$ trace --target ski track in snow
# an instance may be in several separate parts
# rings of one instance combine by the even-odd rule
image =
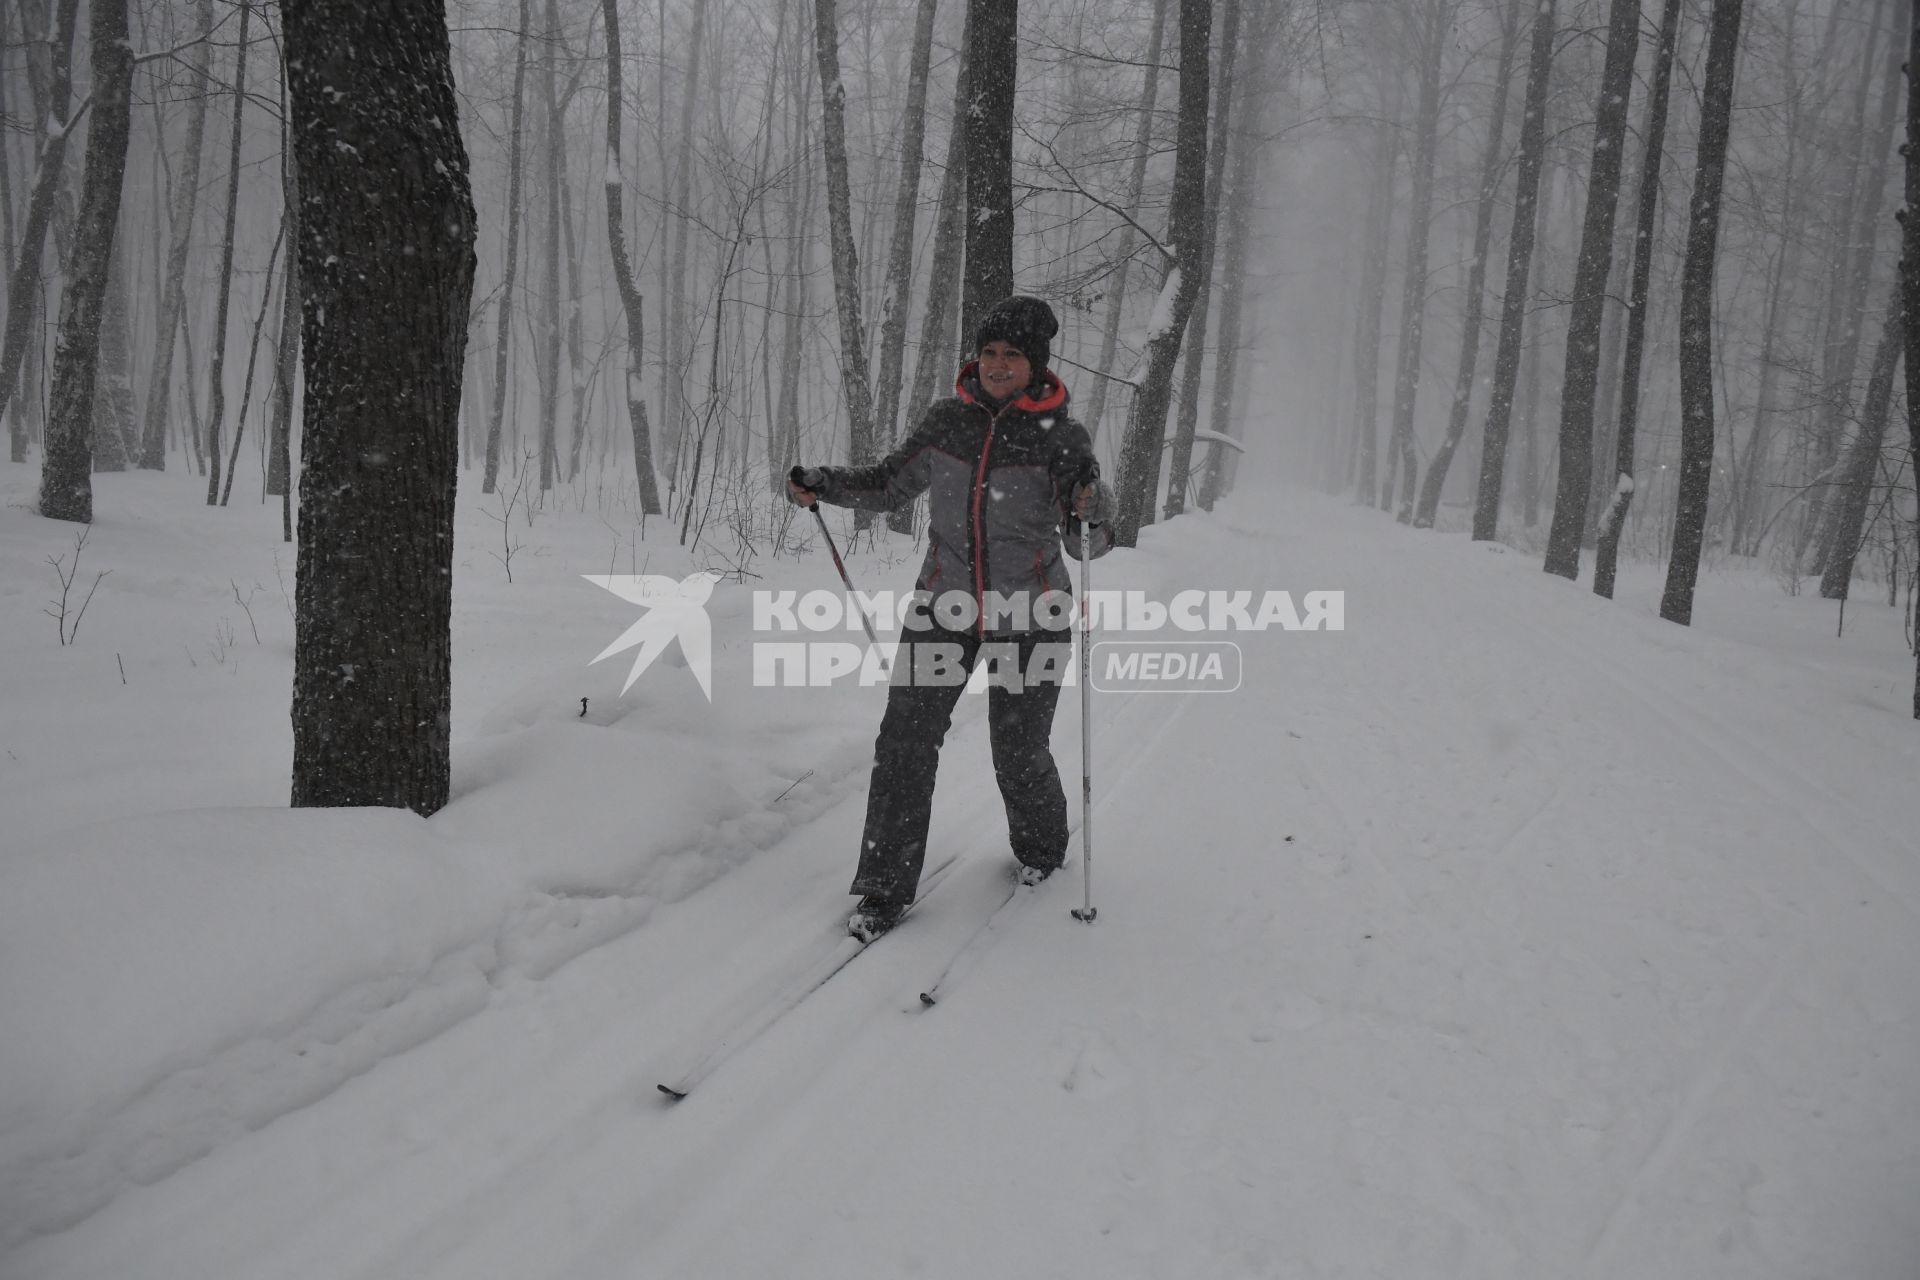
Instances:
[[[1002,890],[997,808],[980,706],[963,705],[947,742],[933,841],[968,855],[935,899],[677,1105],[653,1093],[661,1071],[835,932],[863,796],[837,784],[790,837],[790,856],[756,858],[550,974],[509,979],[483,1013],[4,1262],[8,1279],[581,1280],[620,1277],[1333,1276],[1588,1277],[1868,1275],[1920,1239],[1895,1208],[1920,1181],[1920,1156],[1897,1100],[1916,1063],[1913,868],[1873,853],[1905,848],[1891,822],[1778,750],[1757,727],[1789,734],[1794,710],[1698,693],[1709,658],[1561,596],[1572,584],[1512,581],[1513,565],[1293,494],[1180,524],[1183,560],[1149,547],[1126,565],[1153,589],[1198,567],[1199,586],[1345,587],[1348,633],[1244,636],[1249,676],[1241,695],[1096,697],[1095,925],[1072,924],[1077,858],[930,1009],[913,1002]],[[1078,691],[1067,691],[1053,738],[1077,831]]]

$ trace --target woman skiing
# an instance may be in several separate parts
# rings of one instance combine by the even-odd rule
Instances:
[[[862,846],[851,892],[863,896],[848,921],[849,933],[869,941],[891,927],[913,901],[922,870],[939,752],[967,676],[983,656],[989,658],[989,730],[996,778],[1006,807],[1012,849],[1023,883],[1037,883],[1063,864],[1068,842],[1065,794],[1050,749],[1051,725],[1070,648],[1071,578],[1062,562],[1062,543],[1078,559],[1084,520],[1096,558],[1111,548],[1108,491],[1099,479],[1089,435],[1067,412],[1067,390],[1047,366],[1058,321],[1044,300],[1016,295],[993,305],[976,332],[976,360],[961,369],[953,396],[930,405],[915,431],[882,461],[863,467],[794,467],[788,479],[791,500],[810,508],[816,501],[876,511],[900,507],[929,492],[928,548],[917,583],[918,602],[903,631],[876,748]]]

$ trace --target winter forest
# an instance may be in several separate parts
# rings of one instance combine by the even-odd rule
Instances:
[[[1919,1255],[1907,1091],[1920,1050],[1910,789],[1920,694],[1920,312],[1920,140],[1920,6],[1878,0],[0,0],[0,633],[8,649],[1,896],[0,1271],[12,1276],[1538,1275],[1905,1274]],[[1060,320],[1050,357],[1111,494],[1114,553],[1084,571],[1147,593],[1216,586],[1344,589],[1345,633],[1247,641],[1234,699],[1063,696],[1055,746],[1074,809],[1073,877],[1091,922],[1094,812],[1112,887],[1096,929],[1001,916],[994,874],[972,858],[882,948],[920,982],[958,964],[967,985],[895,1030],[901,969],[865,962],[693,1072],[735,1109],[636,1105],[635,1080],[768,998],[840,903],[885,693],[747,688],[749,591],[901,587],[931,536],[927,504],[820,515],[790,501],[789,470],[881,460],[954,388],[992,303],[1037,296]],[[681,649],[623,687],[613,575],[711,579],[715,689]],[[956,718],[933,841],[1003,853],[979,707]],[[878,1114],[892,1129],[865,1152],[822,1118]]]
[[[1701,563],[1759,561],[1790,590],[1911,602],[1917,562],[1910,433],[1898,427],[1900,134],[1907,24],[1894,0],[1706,6],[1301,3],[983,4],[595,4],[529,1],[448,9],[452,86],[473,195],[475,272],[454,329],[461,483],[526,504],[657,515],[674,537],[728,563],[780,542],[793,513],[768,497],[800,457],[878,457],[948,385],[982,305],[1019,287],[1058,304],[1079,410],[1123,491],[1122,541],[1221,492],[1244,450],[1269,470],[1374,503],[1403,523],[1508,540],[1570,577],[1588,555],[1607,595],[1618,555],[1669,563],[1662,616],[1686,623]],[[7,8],[0,242],[10,266],[1,377],[12,460],[42,459],[42,514],[86,520],[86,470],[191,468],[214,503],[290,496],[300,451],[301,188],[279,7],[217,1],[120,5],[21,0]]]

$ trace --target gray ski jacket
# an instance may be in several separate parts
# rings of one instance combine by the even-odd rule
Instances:
[[[1047,591],[1071,592],[1071,577],[1062,561],[1062,548],[1079,559],[1082,522],[1069,510],[1072,490],[1090,470],[1094,456],[1088,431],[1067,413],[1067,390],[1050,371],[1041,385],[994,411],[979,387],[974,363],[961,370],[954,396],[929,405],[914,433],[880,461],[867,466],[821,468],[822,484],[813,491],[821,501],[880,512],[908,504],[924,491],[929,495],[928,549],[915,587],[938,597],[948,590],[963,590],[976,597],[979,635],[1002,629],[987,626],[988,591],[1007,601],[1025,595],[1029,603]],[[1103,521],[1112,501],[1103,481],[1096,480],[1090,543],[1094,559],[1113,546],[1110,528]]]

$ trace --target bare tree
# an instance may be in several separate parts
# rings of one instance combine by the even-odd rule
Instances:
[[[92,521],[91,440],[103,308],[118,220],[130,125],[133,62],[125,0],[92,0],[89,27],[94,112],[89,131],[81,199],[62,304],[39,498],[39,513],[49,518],[86,522]]]
[[[1456,379],[1447,432],[1424,477],[1413,523],[1422,529],[1434,525],[1438,504],[1456,449],[1464,437],[1468,421],[1482,329],[1487,261],[1490,249],[1494,214],[1504,163],[1505,120],[1519,30],[1522,22],[1522,6],[1517,0],[1503,16],[1486,143],[1482,154],[1472,253],[1466,289],[1466,306]]]
[[[844,124],[845,90],[840,78],[835,0],[815,0],[815,41],[823,104],[823,138],[836,303],[841,344],[840,358],[845,409],[851,427],[851,456],[856,465],[872,460],[874,446],[872,409],[862,325],[858,259],[852,231],[849,183]]]
[[[36,165],[36,174],[16,260],[9,279],[4,337],[0,342],[0,413],[15,407],[15,392],[29,348],[34,344],[33,315],[38,296],[43,248],[52,218],[68,141],[79,120],[71,114],[71,54],[79,0],[59,0],[57,27],[52,46],[48,94],[49,128]],[[28,437],[19,412],[9,412],[12,461],[25,462]]]
[[[1838,489],[1832,501],[1832,543],[1825,558],[1820,594],[1824,599],[1847,600],[1856,560],[1867,526],[1867,514],[1882,459],[1882,447],[1891,414],[1891,404],[1895,375],[1904,339],[1902,314],[1897,302],[1888,311],[1883,333],[1873,359],[1858,432],[1847,451]]]
[[[140,468],[152,470],[164,470],[166,439],[171,404],[172,370],[176,342],[185,305],[186,271],[198,198],[206,121],[210,97],[207,38],[214,27],[213,0],[195,0],[200,40],[186,53],[193,75],[188,111],[188,128],[181,169],[175,180],[165,278],[161,294],[155,351],[149,381],[142,427]]]
[[[1612,598],[1619,543],[1636,486],[1633,477],[1639,407],[1642,395],[1641,375],[1647,325],[1651,270],[1660,186],[1661,164],[1681,0],[1665,0],[1643,138],[1643,146],[1623,363],[1613,497],[1600,525],[1593,589],[1597,595]]]
[[[208,506],[218,503],[221,474],[221,447],[225,400],[225,361],[238,211],[238,194],[251,0],[241,0],[239,34],[237,45],[225,219],[217,309],[210,362],[209,411],[207,428]]]
[[[1920,401],[1920,93],[1915,78],[1920,75],[1920,13],[1910,23],[1906,65],[1907,101],[1900,283],[1898,302],[1904,313],[1902,332],[1911,458],[1916,475],[1920,475]],[[1920,721],[1920,593],[1916,593],[1913,629],[1916,669],[1913,716]],[[1920,564],[1920,521],[1916,521],[1916,564]]]
[[[1606,55],[1598,96],[1586,207],[1567,342],[1561,413],[1558,487],[1544,570],[1568,578],[1577,578],[1592,473],[1594,402],[1600,367],[1601,334],[1612,255],[1629,104],[1639,37],[1639,0],[1612,0]]]
[[[1527,89],[1520,143],[1514,210],[1491,400],[1486,422],[1472,538],[1487,542],[1497,536],[1513,402],[1523,346],[1530,273],[1538,220],[1538,202],[1546,129],[1546,102],[1551,70],[1555,24],[1553,0],[1543,0],[1535,13]]]
[[[880,356],[875,419],[877,440],[892,441],[899,424],[905,342],[911,289],[915,219],[923,160],[927,89],[933,28],[938,0],[918,0],[902,129],[899,181],[895,197],[880,328]]]
[[[1114,537],[1120,545],[1136,546],[1140,528],[1152,520],[1152,502],[1157,486],[1173,377],[1185,328],[1197,297],[1204,235],[1205,195],[1209,137],[1211,5],[1204,0],[1181,0],[1179,109],[1175,166],[1169,222],[1172,258],[1148,329],[1145,373],[1132,402],[1132,413],[1121,455]]]
[[[643,391],[644,302],[636,286],[625,234],[621,148],[623,97],[623,76],[618,0],[603,0],[607,48],[607,141],[608,165],[605,188],[610,255],[626,322],[627,342],[627,366],[624,386],[636,475],[643,513],[659,514],[661,510],[652,452],[652,437]]]
[[[1190,476],[1204,362],[1208,314],[1211,300],[1219,214],[1229,158],[1228,132],[1232,125],[1231,109],[1236,92],[1234,68],[1240,42],[1241,0],[1225,0],[1219,58],[1219,74],[1214,98],[1203,241],[1200,251],[1199,288],[1185,346],[1185,366],[1170,462],[1164,514],[1169,520],[1184,511]]]
[[[1708,511],[1714,443],[1712,300],[1725,165],[1731,122],[1742,0],[1713,0],[1703,94],[1695,180],[1690,205],[1680,311],[1680,374],[1682,429],[1679,493],[1673,520],[1673,546],[1660,612],[1663,619],[1689,625]]]
[[[509,134],[509,183],[506,214],[507,238],[502,281],[494,329],[495,365],[481,493],[494,494],[498,479],[501,441],[511,346],[513,302],[518,269],[523,168],[524,110],[525,85],[530,37],[531,0],[519,0],[516,49]]]
[[[296,806],[385,805],[431,814],[445,804],[449,788],[450,627],[458,405],[474,270],[475,220],[453,86],[444,9],[439,0],[398,0],[372,7],[353,0],[286,0],[284,25],[296,154],[305,205],[300,247],[306,377],[294,674],[292,802]]]

